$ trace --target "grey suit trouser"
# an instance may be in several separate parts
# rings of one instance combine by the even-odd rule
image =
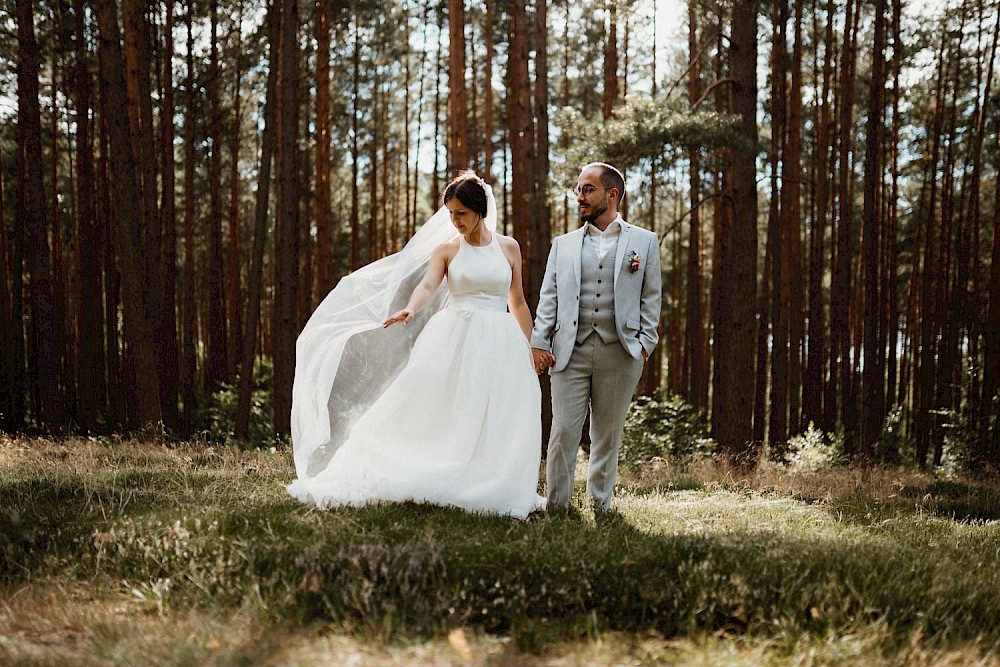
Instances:
[[[551,389],[553,418],[548,447],[546,472],[548,508],[553,509],[567,508],[572,498],[576,460],[584,421],[590,406],[591,412],[590,432],[591,446],[586,493],[598,509],[606,510],[610,508],[617,471],[619,450],[625,421],[631,400],[643,370],[643,362],[630,356],[618,340],[606,344],[597,334],[591,334],[582,344],[577,344],[565,368],[551,374]]]

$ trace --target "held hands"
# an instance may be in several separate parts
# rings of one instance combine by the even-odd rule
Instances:
[[[532,348],[531,350],[536,373],[540,374],[555,364],[556,360],[554,356],[548,351],[536,348]]]
[[[383,324],[383,328],[387,328],[392,325],[398,322],[402,322],[404,326],[409,323],[413,316],[413,312],[410,308],[405,308],[397,312],[389,317]]]

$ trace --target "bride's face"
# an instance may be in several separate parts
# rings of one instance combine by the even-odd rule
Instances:
[[[450,211],[452,223],[460,234],[467,235],[475,229],[481,219],[480,215],[467,207],[455,196],[447,202],[446,206]]]

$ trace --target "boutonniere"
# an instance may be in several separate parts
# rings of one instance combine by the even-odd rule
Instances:
[[[639,254],[633,250],[629,253],[628,257],[630,270],[635,273],[640,267],[641,258]]]

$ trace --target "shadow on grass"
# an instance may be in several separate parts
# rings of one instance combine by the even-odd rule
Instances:
[[[124,580],[164,599],[166,605],[238,606],[256,601],[278,623],[334,622],[376,638],[440,635],[455,627],[472,626],[513,636],[521,649],[535,650],[555,638],[579,638],[605,630],[657,631],[667,636],[712,632],[843,634],[883,624],[890,641],[905,642],[918,627],[928,639],[1000,641],[994,602],[1000,597],[1000,577],[989,553],[969,553],[959,558],[912,543],[877,537],[798,534],[767,523],[710,532],[653,532],[639,529],[626,512],[539,514],[526,521],[469,514],[459,510],[411,504],[317,511],[279,494],[246,500],[234,489],[209,508],[194,490],[219,480],[196,472],[127,471],[108,476],[68,476],[0,483],[1,578],[69,573],[119,584]],[[654,511],[670,515],[669,487],[654,487],[664,499]]]

